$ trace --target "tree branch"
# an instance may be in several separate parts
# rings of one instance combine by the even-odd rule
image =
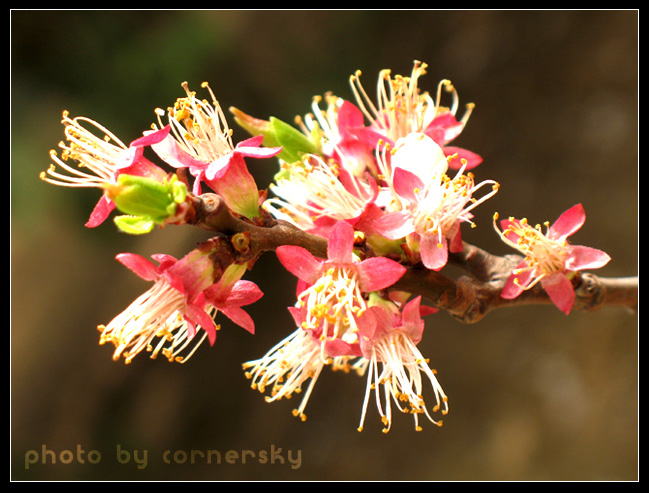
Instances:
[[[464,241],[462,251],[450,254],[448,262],[460,268],[466,273],[457,279],[453,279],[440,272],[428,270],[419,265],[409,267],[405,274],[392,288],[425,297],[436,307],[447,311],[463,323],[475,323],[493,310],[504,307],[534,304],[553,304],[539,283],[514,299],[503,299],[500,294],[512,271],[523,258],[516,255],[496,256]],[[203,229],[231,237],[235,249],[246,259],[253,260],[264,252],[271,251],[282,245],[293,245],[303,247],[317,257],[327,258],[327,239],[305,232],[289,223],[264,216],[253,222],[243,219],[232,214],[217,194],[204,194],[199,197],[191,197],[193,213],[188,215],[188,222]],[[638,305],[638,277],[607,278],[588,273],[578,273],[572,280],[576,295],[574,309],[590,311],[607,306],[623,306],[636,313]]]

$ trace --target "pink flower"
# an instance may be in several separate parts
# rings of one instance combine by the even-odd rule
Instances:
[[[289,221],[301,229],[325,236],[329,228],[338,221],[345,220],[353,224],[362,219],[374,202],[379,192],[377,183],[367,172],[363,178],[355,176],[345,164],[333,165],[316,155],[305,155],[300,162],[283,165],[288,172],[286,177],[279,178],[270,188],[276,197],[264,201],[264,207],[276,217]]]
[[[449,251],[454,252],[463,250],[460,228],[461,223],[472,223],[473,215],[471,211],[496,193],[499,185],[491,179],[476,184],[472,173],[463,174],[464,169],[460,169],[453,180],[446,175],[447,167],[446,159],[442,155],[438,146],[428,137],[422,134],[410,134],[395,151],[392,157],[393,170],[392,185],[398,204],[373,223],[374,229],[389,240],[405,239],[413,244],[414,250],[419,252],[424,266],[432,270],[439,270],[446,265]],[[491,186],[491,190],[479,199],[474,194],[483,186]]]
[[[394,261],[383,257],[375,257],[360,261],[355,256],[353,252],[354,238],[354,231],[352,226],[345,221],[340,221],[332,228],[329,238],[327,260],[318,259],[305,249],[298,246],[286,245],[280,246],[277,250],[278,257],[283,266],[300,279],[310,284],[315,283],[329,268],[347,268],[353,270],[358,277],[359,286],[364,293],[384,289],[395,283],[405,272],[405,267]]]
[[[302,247],[287,245],[279,247],[276,252],[279,259],[286,269],[308,286],[299,294],[299,302],[306,304],[307,312],[304,327],[321,330],[324,338],[339,338],[347,331],[354,328],[356,315],[365,308],[364,294],[384,289],[395,283],[405,272],[406,268],[398,263],[385,257],[373,257],[361,261],[353,254],[354,236],[354,229],[348,222],[340,221],[332,227],[329,236],[327,261],[318,259]]]
[[[427,64],[416,61],[410,77],[392,76],[390,70],[381,71],[377,86],[378,99],[375,105],[370,99],[360,83],[360,72],[351,78],[352,87],[360,109],[370,121],[369,127],[349,128],[349,132],[355,133],[360,139],[374,148],[380,140],[386,142],[393,147],[399,139],[411,133],[425,133],[435,141],[443,150],[444,154],[450,158],[449,166],[454,170],[464,166],[469,170],[481,163],[483,159],[478,155],[465,149],[446,145],[459,136],[466,124],[473,109],[474,104],[468,104],[466,112],[459,121],[456,117],[458,98],[457,92],[449,80],[443,80],[439,83],[435,100],[426,92],[421,92],[418,83],[420,77],[426,73]],[[441,107],[441,98],[442,90],[452,93],[453,100],[451,108]]]
[[[259,359],[245,363],[246,374],[252,381],[252,387],[263,393],[270,388],[268,402],[291,397],[293,393],[302,391],[305,384],[309,382],[300,405],[294,411],[295,416],[306,419],[304,411],[315,384],[324,367],[330,364],[337,368],[341,358],[358,357],[360,353],[357,337],[357,318],[366,308],[365,293],[386,288],[398,280],[405,271],[405,267],[389,259],[376,257],[361,261],[353,253],[354,229],[348,222],[340,221],[332,227],[329,236],[327,260],[318,259],[302,247],[287,245],[277,248],[277,254],[280,262],[299,279],[299,294],[296,306],[289,308],[298,329]]]
[[[442,414],[446,414],[448,410],[447,398],[434,373],[417,347],[423,336],[424,322],[420,315],[431,312],[420,306],[421,297],[416,297],[399,309],[392,301],[372,299],[373,303],[359,319],[359,327],[358,336],[362,355],[369,363],[367,369],[367,384],[360,424],[358,430],[362,431],[370,395],[374,391],[378,408],[384,425],[383,431],[387,433],[390,429],[392,421],[392,401],[401,412],[411,413],[414,417],[416,430],[421,430],[418,419],[420,415],[424,415],[433,423],[441,427],[442,422],[434,419],[426,405],[423,395],[423,377],[427,377],[432,386],[436,402],[431,411],[436,412],[442,409]],[[383,393],[385,402],[380,399]]]
[[[378,137],[367,139],[364,134],[365,128],[364,115],[358,107],[351,102],[328,93],[325,97],[328,106],[323,112],[318,105],[322,98],[315,98],[312,106],[314,119],[310,114],[305,118],[303,132],[315,141],[325,158],[333,158],[336,163],[342,166],[355,176],[361,176],[367,171],[376,174],[374,150]]]
[[[255,332],[251,318],[239,307],[254,302],[262,296],[261,292],[253,283],[238,280],[246,268],[234,265],[227,269],[218,281],[214,283],[214,269],[208,254],[195,249],[179,261],[170,255],[154,255],[157,265],[136,254],[119,254],[117,259],[144,280],[153,281],[153,286],[106,326],[98,326],[102,334],[99,343],[112,342],[115,346],[113,360],[123,355],[127,364],[144,349],[151,351],[153,359],[161,352],[171,361],[186,361],[206,337],[214,344],[218,328],[213,319],[218,310],[250,332]],[[186,357],[178,356],[202,330],[202,337]]]
[[[494,226],[504,242],[523,253],[525,257],[512,273],[502,291],[502,298],[513,299],[539,282],[555,305],[564,313],[569,314],[574,304],[575,294],[571,279],[577,271],[602,267],[608,263],[610,258],[605,252],[589,247],[569,244],[567,238],[580,229],[585,221],[585,212],[582,204],[577,204],[566,211],[550,226],[546,223],[547,232],[543,235],[540,225],[533,227],[528,224],[526,219],[519,220],[512,218],[501,221],[502,232],[495,225],[497,214],[494,218]]]
[[[174,107],[168,109],[168,124],[164,125],[160,118],[162,112],[158,112],[160,126],[170,134],[152,147],[161,159],[176,168],[187,168],[195,179],[193,185],[193,194],[200,195],[202,182],[222,196],[230,209],[239,214],[249,217],[258,215],[259,199],[259,192],[252,176],[247,169],[244,158],[266,158],[276,156],[282,149],[278,147],[265,148],[261,146],[263,135],[253,137],[233,145],[231,132],[216,98],[207,84],[203,84],[209,91],[212,98],[212,104],[196,98],[195,93],[188,89],[187,83],[183,83],[187,96],[178,100]]]
[[[136,139],[128,147],[109,131],[95,121],[83,117],[69,118],[66,111],[63,116],[66,137],[69,144],[61,144],[63,151],[60,159],[53,150],[50,154],[56,164],[49,167],[48,173],[41,173],[41,179],[56,185],[71,187],[104,188],[105,183],[114,184],[120,174],[126,174],[146,177],[161,181],[167,177],[167,173],[143,156],[144,148],[155,143],[164,136],[160,134],[151,135]],[[86,224],[87,227],[96,227],[103,223],[116,206],[104,193],[94,208]],[[65,162],[73,158],[84,171],[72,167]],[[105,135],[98,136],[83,125],[88,124]],[[63,168],[68,174],[62,174],[56,171],[56,166]]]

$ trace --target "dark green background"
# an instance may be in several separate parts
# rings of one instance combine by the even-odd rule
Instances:
[[[312,96],[330,91],[349,98],[348,75],[361,68],[365,86],[372,94],[380,68],[408,75],[416,58],[430,65],[420,86],[433,92],[440,78],[452,79],[463,103],[476,102],[476,109],[458,142],[485,158],[476,178],[500,181],[500,193],[477,210],[477,230],[467,230],[465,238],[496,253],[510,253],[493,232],[491,214],[526,216],[533,222],[551,221],[575,203],[583,202],[589,219],[572,240],[607,251],[613,259],[599,274],[613,277],[638,274],[638,11],[353,11],[11,11],[11,477],[26,480],[245,480],[636,480],[638,465],[638,318],[617,307],[566,316],[550,305],[495,311],[477,325],[462,325],[443,313],[429,319],[422,345],[451,400],[443,429],[428,426],[417,434],[408,416],[396,416],[391,434],[383,435],[373,406],[363,433],[357,433],[365,379],[325,371],[315,388],[304,424],[290,414],[296,402],[265,403],[261,394],[250,389],[239,364],[258,357],[294,329],[285,307],[293,302],[294,281],[269,253],[249,275],[266,294],[250,311],[258,324],[255,337],[225,321],[214,348],[205,344],[186,366],[138,357],[132,365],[111,362],[111,348],[99,346],[96,325],[107,322],[148,287],[113,259],[120,252],[185,254],[206,233],[171,227],[139,239],[118,234],[110,221],[94,231],[82,226],[98,196],[94,190],[74,191],[44,184],[37,175],[49,165],[48,151],[62,139],[61,110],[95,118],[127,142],[138,137],[154,120],[154,108],[172,104],[186,79],[194,89],[209,81],[223,107],[236,106],[258,117],[276,116],[286,120],[308,112]],[[270,450],[271,446],[302,452],[299,470],[284,464],[165,465],[160,458],[164,450]],[[102,452],[100,464],[39,464],[25,471],[25,452],[45,446],[54,451],[81,448]],[[146,469],[116,462],[116,446],[149,451]],[[276,169],[276,162],[249,162],[261,188],[267,185]],[[247,136],[235,128],[236,139]]]

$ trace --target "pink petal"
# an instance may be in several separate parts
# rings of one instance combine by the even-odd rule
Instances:
[[[415,174],[402,168],[396,167],[394,169],[393,183],[396,193],[400,196],[405,198],[411,202],[417,202],[418,200],[415,190],[417,189],[421,190],[424,186],[424,184],[420,178]]]
[[[349,171],[343,168],[338,171],[338,178],[345,189],[351,194],[360,198],[365,199],[369,202],[373,202],[377,196],[379,191],[378,186],[374,178],[368,173],[365,174],[366,181],[370,188],[369,194],[365,193],[365,190],[361,187],[357,186],[360,180]],[[358,192],[364,192],[361,194]]]
[[[240,142],[236,146],[234,152],[238,153],[246,157],[257,158],[267,158],[272,157],[278,154],[282,151],[282,147],[260,147],[263,140],[263,135],[258,135]]]
[[[254,334],[255,332],[255,327],[254,322],[250,315],[241,308],[234,306],[228,306],[220,311],[229,318],[233,322],[248,331],[249,333]]]
[[[402,326],[407,332],[414,343],[418,345],[423,335],[424,323],[421,317],[420,308],[421,296],[418,296],[405,305],[402,310]]]
[[[602,251],[594,248],[577,245],[571,245],[569,248],[570,255],[566,262],[566,269],[573,271],[600,268],[607,264],[611,259],[609,255]]]
[[[172,269],[168,269],[161,273],[161,275],[168,284],[179,292],[184,296],[186,300],[190,300],[190,297],[185,286],[184,280],[182,276],[172,271]],[[192,293],[192,301],[195,301],[195,296],[203,294],[201,292],[197,293]]]
[[[226,304],[228,306],[243,306],[251,304],[257,301],[263,296],[263,293],[260,289],[253,281],[241,280],[236,282],[232,289],[227,297]]]
[[[511,224],[518,226],[520,226],[520,220],[516,219],[511,220],[505,219],[500,221],[501,228],[503,232],[507,230]],[[510,231],[505,234],[506,238],[516,244],[521,236],[514,232]]]
[[[315,258],[312,254],[302,247],[290,245],[284,245],[276,248],[276,254],[279,260],[285,268],[295,276],[309,284],[313,284],[318,279],[322,266],[322,261]]]
[[[115,204],[103,194],[97,203],[94,208],[85,226],[89,228],[93,228],[99,226],[107,219],[110,214],[115,208]]]
[[[196,323],[191,320],[186,314],[183,318],[187,325],[187,339],[190,340],[194,338],[197,332]],[[208,332],[208,338],[212,346],[215,341],[216,337],[216,330],[214,330],[213,338]]]
[[[541,280],[541,284],[548,295],[555,305],[564,313],[569,314],[574,304],[575,294],[572,284],[563,274],[553,274],[553,275],[546,277]]]
[[[360,127],[364,125],[364,117],[359,108],[352,103],[346,100],[345,99],[340,107],[339,106],[337,117],[337,125],[341,137],[345,137],[349,128]]]
[[[547,236],[551,239],[556,240],[562,240],[573,234],[582,227],[585,221],[585,212],[582,204],[577,204],[566,211],[555,221],[550,228]]]
[[[463,245],[460,224],[458,220],[452,227],[448,234],[449,242],[449,251],[453,253],[457,253],[458,252],[463,251]]]
[[[292,306],[287,308],[292,317],[296,326],[300,328],[305,319],[307,310],[306,305],[302,305],[299,307]]]
[[[137,254],[129,253],[123,253],[116,256],[117,260],[144,280],[150,281],[158,279],[159,275],[159,271],[157,266],[147,259]]]
[[[147,177],[161,182],[167,177],[167,173],[162,169],[147,159],[143,156],[138,156],[130,166],[121,169],[116,175],[125,174]]]
[[[195,158],[182,149],[172,135],[167,135],[165,138],[158,142],[151,145],[151,147],[158,156],[169,165],[175,168],[203,169],[207,164]]]
[[[393,327],[393,320],[390,314],[382,306],[369,306],[356,320],[359,333],[359,338],[362,348],[368,346],[370,348],[374,340],[384,335],[387,331]]]
[[[439,311],[439,309],[431,306],[426,305],[422,305],[421,307],[420,305],[420,313],[421,317],[440,312]]]
[[[364,232],[368,237],[376,234],[381,234],[375,228],[376,221],[384,214],[383,210],[375,203],[371,203],[367,203],[362,213],[354,225],[357,230]]]
[[[298,296],[311,285],[305,281],[301,279],[298,279],[296,285],[296,296]]]
[[[440,245],[438,236],[434,234],[421,235],[420,249],[420,253],[423,264],[426,268],[437,271],[444,267],[448,260],[448,242],[444,237]]]
[[[372,224],[372,226],[376,232],[390,240],[394,240],[402,238],[415,231],[415,229],[408,213],[400,211],[388,213],[376,219]]]
[[[255,136],[250,137],[247,139],[243,140],[236,144],[236,147],[256,148],[260,147],[263,141],[263,136],[264,135],[260,134]]]
[[[163,271],[165,270],[177,262],[176,258],[170,255],[166,254],[153,254],[151,257],[159,263],[158,271]]]
[[[226,166],[217,172],[214,180],[208,181],[208,185],[222,197],[229,209],[236,213],[250,218],[258,215],[259,209],[259,191],[253,176],[249,172],[243,157],[236,155],[232,155]],[[212,170],[211,165],[207,172],[208,174]]]
[[[534,274],[532,270],[525,270],[518,274],[512,274],[507,281],[502,291],[501,296],[506,299],[513,299],[520,295],[524,287],[530,283]],[[527,262],[521,262],[515,269],[523,269],[527,267]]]
[[[213,284],[214,265],[212,260],[197,249],[190,252],[164,272],[164,275],[170,284],[184,294],[188,300],[194,300],[200,294]]]
[[[368,163],[373,163],[375,157],[371,147],[369,147],[366,143],[359,140],[352,136],[350,137],[344,136],[340,142],[336,146],[333,152],[333,157],[339,161],[345,159],[351,163],[361,163],[369,165]],[[356,165],[352,165],[353,168]]]
[[[325,352],[329,357],[348,356],[361,356],[362,354],[359,344],[351,344],[339,339],[334,340],[327,340],[324,344],[325,348]]]
[[[217,334],[216,326],[212,318],[207,314],[202,306],[193,304],[188,304],[186,308],[185,319],[189,324],[190,331],[188,331],[191,337],[195,337],[195,325],[197,325],[207,332],[210,345],[214,344],[216,340]]]
[[[394,142],[387,138],[384,132],[380,131],[375,128],[367,127],[361,127],[359,128],[349,129],[350,133],[353,133],[359,140],[372,148],[376,147],[381,140],[393,147],[394,146]]]
[[[360,286],[362,291],[367,292],[377,291],[389,287],[398,281],[407,270],[404,266],[390,259],[383,257],[372,257],[361,262],[358,266],[358,271],[360,279]]]
[[[133,141],[130,145],[130,147],[150,146],[150,145],[159,143],[169,135],[171,128],[170,124],[159,130],[145,132],[144,136],[137,139]]]
[[[447,112],[439,116],[435,117],[428,127],[423,132],[431,138],[441,146],[454,139],[461,134],[464,127],[463,123],[457,121],[454,115],[450,112]]]
[[[208,180],[220,179],[225,173],[231,161],[235,156],[232,154],[228,154],[223,156],[208,164],[205,170],[205,178]]]
[[[501,293],[501,297],[505,299],[513,299],[522,293],[523,289],[513,280],[519,277],[512,274],[509,278],[504,287]]]
[[[346,264],[352,262],[352,255],[354,240],[354,227],[345,221],[339,221],[332,228],[328,238],[328,260],[338,264]]]

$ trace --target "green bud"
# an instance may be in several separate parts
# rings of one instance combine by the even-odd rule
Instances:
[[[258,119],[253,117],[234,107],[230,107],[230,111],[234,114],[236,123],[245,130],[252,136],[263,135],[264,137],[263,144],[267,147],[278,147],[281,145],[276,138],[272,123],[270,121]]]
[[[156,224],[154,221],[136,216],[121,215],[114,218],[114,221],[117,227],[124,233],[136,235],[145,234],[151,232],[154,228]]]
[[[105,184],[104,189],[108,198],[113,201],[117,209],[127,215],[116,218],[115,222],[120,229],[131,234],[142,234],[150,231],[157,224],[161,224],[176,214],[177,205],[183,202],[187,196],[187,188],[185,184],[179,181],[176,175],[161,182],[157,180],[145,177],[123,174],[118,176],[115,184]]]
[[[282,152],[277,156],[286,162],[291,163],[300,160],[302,155],[306,153],[315,154],[319,153],[318,149],[312,140],[311,140],[303,133],[294,127],[274,117],[270,117],[270,121],[276,139],[282,147]]]

